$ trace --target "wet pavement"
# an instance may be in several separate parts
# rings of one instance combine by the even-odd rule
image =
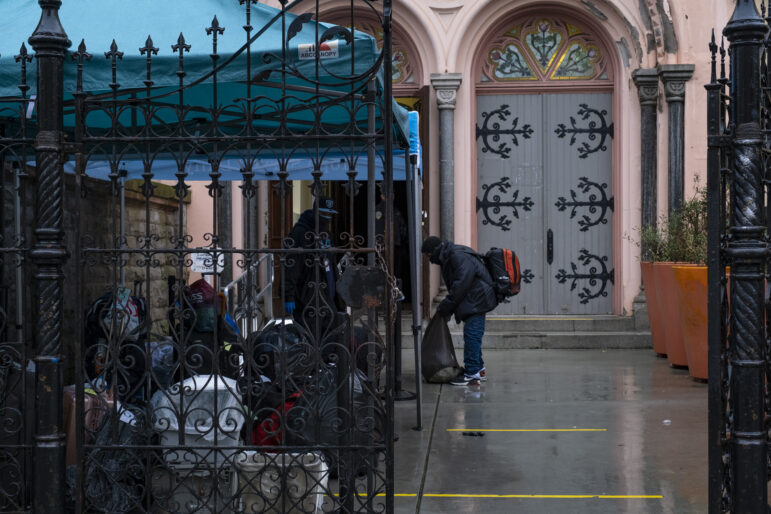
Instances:
[[[417,422],[415,401],[396,402],[395,488],[398,513],[583,513],[707,513],[707,385],[690,379],[686,370],[673,369],[649,350],[484,350],[489,380],[476,387],[424,384],[423,431],[413,430]],[[414,391],[412,350],[404,352],[404,389]]]

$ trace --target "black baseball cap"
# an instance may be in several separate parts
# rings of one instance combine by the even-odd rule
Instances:
[[[334,202],[332,198],[325,196],[319,196],[314,203],[314,206],[318,205],[318,209],[321,214],[333,215],[339,213],[334,208]]]

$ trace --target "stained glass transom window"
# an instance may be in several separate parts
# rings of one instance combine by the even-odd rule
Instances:
[[[501,36],[497,38],[488,46],[481,78],[482,82],[577,80],[610,81],[610,74],[607,59],[598,41],[578,24],[570,23],[559,17],[533,17],[522,23],[512,26]]]

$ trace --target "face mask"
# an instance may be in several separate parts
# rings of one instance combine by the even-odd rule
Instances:
[[[439,259],[440,251],[441,247],[437,247],[432,253],[429,258],[429,261],[434,264],[441,264]]]

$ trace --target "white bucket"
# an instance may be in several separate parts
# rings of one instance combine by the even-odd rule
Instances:
[[[322,513],[322,505],[328,482],[328,467],[322,456],[317,453],[264,453],[253,451],[242,451],[236,457],[235,465],[237,476],[237,486],[243,512],[257,512],[269,514],[278,513]],[[282,482],[286,483],[282,491]]]

